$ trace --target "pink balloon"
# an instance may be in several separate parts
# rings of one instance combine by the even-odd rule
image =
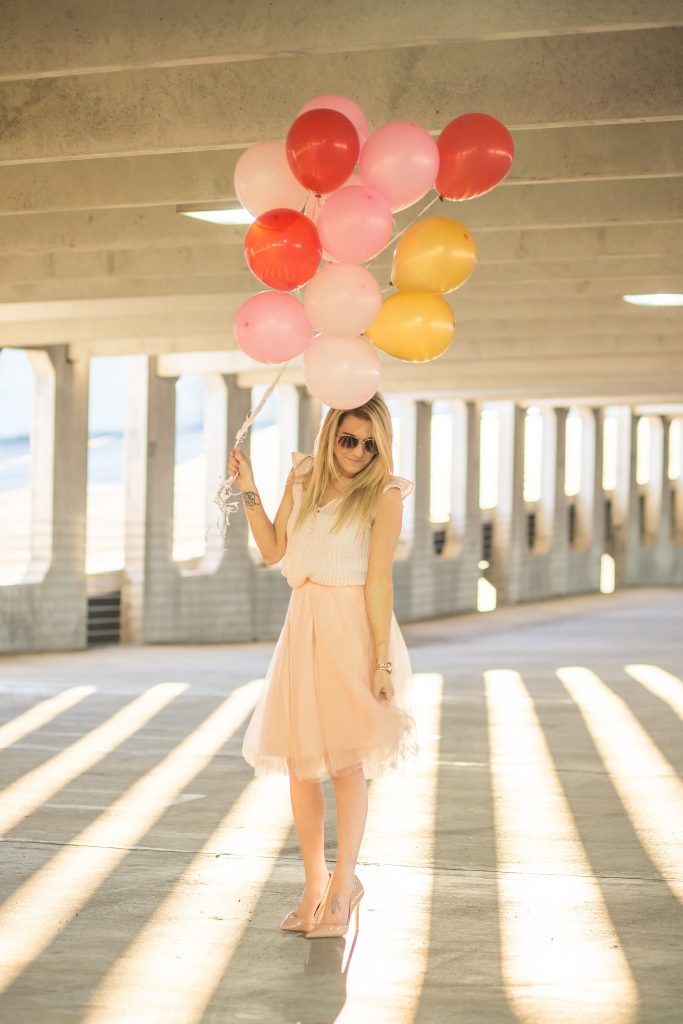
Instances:
[[[324,108],[336,110],[348,117],[355,127],[359,137],[360,148],[362,149],[368,134],[368,126],[367,119],[363,111],[357,103],[346,96],[333,94],[325,94],[312,99],[301,108],[299,114],[314,109]]]
[[[333,192],[325,195],[317,195],[309,192],[303,211],[313,222],[317,226],[321,209],[329,198],[337,192]],[[354,170],[342,187],[357,186],[362,186],[362,181],[358,171]]]
[[[235,167],[234,178],[235,193],[241,204],[256,217],[270,209],[279,208],[288,208],[300,211],[308,197],[308,190],[298,182],[292,173],[287,160],[285,143],[277,141],[268,141],[254,144],[240,156]]]
[[[304,296],[304,308],[314,329],[336,337],[359,336],[375,319],[380,310],[382,299],[380,286],[369,270],[355,264],[343,263],[331,263],[319,270],[307,286]]]
[[[319,215],[318,228],[320,240],[324,250],[336,261],[348,263],[360,263],[375,257],[389,242],[393,229],[393,218],[387,200],[375,189],[365,186],[352,186],[342,188],[328,198]]]
[[[403,121],[394,121],[376,129],[369,137],[358,162],[362,181],[385,196],[393,212],[403,210],[423,197],[434,185],[439,166],[439,151],[436,142],[428,132],[419,125]]]
[[[304,378],[311,392],[322,402],[332,408],[341,409],[352,409],[364,404],[373,396],[379,387],[381,364],[377,351],[372,344],[362,337],[339,338],[321,334],[313,340],[304,353]]]
[[[234,333],[238,346],[251,358],[263,363],[281,363],[301,354],[310,343],[312,336],[311,325],[302,305],[294,296],[279,291],[263,291],[252,296],[241,305],[235,318]]]

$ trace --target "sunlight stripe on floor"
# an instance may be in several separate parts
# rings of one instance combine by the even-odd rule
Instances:
[[[55,695],[40,702],[14,718],[0,726],[0,750],[18,742],[26,736],[40,728],[96,691],[96,686],[83,685],[69,688]]]
[[[678,899],[683,903],[683,783],[673,767],[662,754],[624,701],[593,672],[585,667],[572,666],[558,669],[556,673],[576,703],[637,835],[646,852]]]
[[[677,677],[663,669],[653,665],[641,664],[631,664],[625,666],[625,670],[630,676],[671,707],[677,716],[683,720],[683,682]]]
[[[529,694],[518,671],[491,670],[484,673],[488,720],[500,922],[501,966],[507,998],[519,1021],[537,1024],[624,1024],[636,1020],[638,1003],[637,988],[599,886],[585,852]]]
[[[0,834],[8,831],[47,801],[74,779],[105,759],[113,750],[132,736],[173,700],[188,688],[187,683],[161,683],[151,687],[102,723],[36,768],[26,773],[3,789],[0,795]]]
[[[263,777],[249,783],[232,809],[190,863],[172,890],[92,994],[89,1011],[81,1018],[81,1024],[192,1024],[199,1022],[236,949],[277,861],[277,855],[293,825],[287,779]],[[224,851],[228,856],[216,857],[216,851]],[[273,922],[273,942],[277,924]]]
[[[367,826],[361,849],[357,873],[365,888],[365,895],[361,904],[359,933],[348,967],[345,1004],[335,1024],[409,1024],[415,1019],[427,965],[432,907],[434,835],[443,686],[443,676],[435,673],[416,673],[414,677],[415,709],[420,751],[415,767],[408,771],[384,776],[373,781],[370,788]]]
[[[137,781],[102,814],[76,836],[0,905],[0,991],[4,990],[45,948],[87,902],[128,853],[163,814],[171,802],[202,770],[251,713],[263,683],[260,678],[238,688],[174,749]]]

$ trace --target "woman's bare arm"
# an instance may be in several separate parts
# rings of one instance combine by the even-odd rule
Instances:
[[[365,586],[366,605],[374,640],[376,660],[385,661],[388,654],[389,635],[393,606],[393,589],[392,568],[394,556],[402,525],[402,496],[397,488],[391,487],[383,494],[373,526],[371,536],[367,578]]]
[[[293,506],[292,485],[294,470],[290,470],[281,502],[273,523],[268,517],[262,505],[259,493],[253,478],[250,460],[238,449],[232,449],[228,466],[228,473],[232,475],[237,472],[236,483],[242,495],[243,504],[252,533],[265,563],[269,565],[276,564],[284,555],[286,548],[286,525]]]

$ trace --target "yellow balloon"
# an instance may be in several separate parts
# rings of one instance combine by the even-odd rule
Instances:
[[[420,222],[409,228],[401,238],[394,253],[392,272],[392,284],[401,290],[444,294],[457,289],[470,277],[476,264],[476,243],[467,228],[459,222],[446,217],[433,217]]]
[[[400,292],[385,299],[376,320],[366,329],[365,334],[377,347],[396,358],[413,362],[428,361],[441,355],[450,345],[454,336],[455,324],[454,314],[448,303],[442,296],[420,292]]]

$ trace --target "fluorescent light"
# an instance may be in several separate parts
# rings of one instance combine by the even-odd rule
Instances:
[[[200,204],[181,204],[176,207],[176,212],[194,218],[222,225],[247,225],[252,223],[256,218],[240,205],[233,203],[211,204]]]
[[[646,294],[624,295],[623,297],[626,302],[636,305],[659,307],[662,306],[683,306],[683,294],[679,293],[654,293],[652,294]]]

